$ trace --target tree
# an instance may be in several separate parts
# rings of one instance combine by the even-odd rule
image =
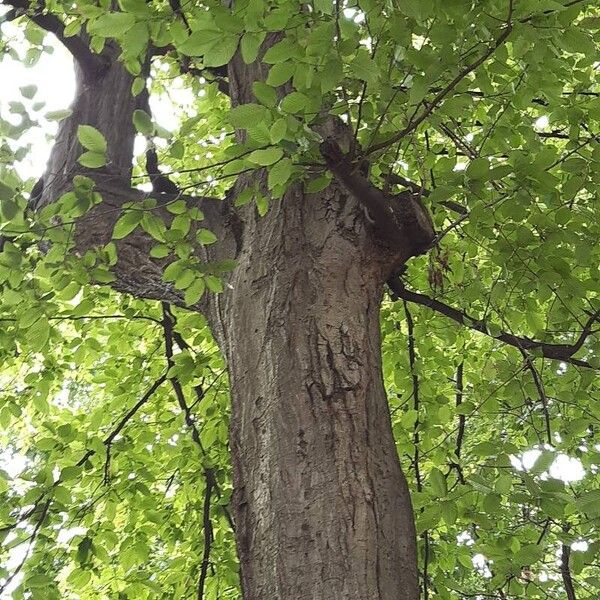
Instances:
[[[21,126],[2,120],[4,162],[0,171],[3,388],[0,419],[6,451],[26,456],[23,474],[0,473],[0,532],[8,568],[0,569],[0,589],[15,589],[14,598],[236,598],[259,599],[595,598],[598,593],[599,446],[597,405],[599,356],[598,190],[600,186],[598,55],[600,14],[594,1],[514,0],[333,1],[249,0],[187,4],[130,0],[73,3],[7,0],[5,19],[23,27],[30,46],[25,60],[33,63],[44,49],[44,32],[52,32],[73,54],[78,90],[69,113],[49,115],[61,121],[41,180],[22,181],[12,165],[26,152],[18,137],[36,121],[33,86],[10,109],[22,115]],[[154,124],[149,98],[168,92],[171,78],[179,76],[195,97],[194,110],[173,134]],[[555,475],[570,457],[588,474],[569,485]],[[136,134],[147,141],[143,158],[133,153]],[[7,39],[3,51],[18,55]],[[239,588],[233,534],[240,568]]]

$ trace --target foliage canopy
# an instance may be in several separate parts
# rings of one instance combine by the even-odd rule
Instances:
[[[150,95],[168,95],[174,77],[193,93],[193,105],[181,110],[178,129],[167,132],[142,107],[133,113],[134,128],[158,151],[161,165],[181,190],[192,195],[222,195],[239,173],[268,169],[267,184],[238,195],[237,205],[253,203],[262,216],[295,184],[317,194],[332,180],[319,153],[318,125],[328,113],[340,116],[356,135],[343,149],[370,161],[370,179],[391,192],[399,185],[421,192],[440,233],[430,254],[411,260],[398,288],[384,300],[381,318],[385,379],[398,451],[410,480],[419,537],[423,598],[589,599],[600,597],[600,451],[599,428],[600,310],[600,93],[599,78],[600,12],[596,2],[543,0],[347,0],[239,0],[231,10],[215,0],[181,7],[173,2],[83,0],[77,4],[55,1],[43,6],[11,2],[1,52],[31,67],[48,48],[43,19],[55,14],[65,26],[58,33],[69,48],[82,30],[96,53],[114,38],[134,79],[133,95],[144,94],[147,47],[157,48],[150,72]],[[225,365],[199,313],[120,295],[96,283],[110,284],[115,245],[82,257],[67,253],[74,221],[97,200],[91,180],[81,177],[59,203],[35,215],[26,208],[34,180],[21,177],[17,164],[29,150],[24,134],[31,128],[69,117],[67,113],[46,113],[33,81],[2,109],[0,121],[0,235],[0,445],[0,589],[7,587],[15,598],[195,598],[238,598],[237,565],[228,502],[231,490],[228,450],[228,392]],[[118,240],[140,227],[154,238],[153,257],[175,256],[163,276],[193,306],[205,294],[221,292],[232,263],[204,264],[191,257],[190,245],[216,242],[200,211],[177,199],[167,206],[174,219],[168,226],[153,214],[155,200],[125,210],[112,234]],[[262,57],[267,79],[253,83],[255,102],[231,108],[222,71],[239,49],[247,65]],[[78,128],[82,165],[95,170],[110,160],[104,135],[84,122]],[[141,155],[134,166],[134,182],[149,181]],[[284,32],[262,55],[261,44],[274,32]],[[13,42],[18,30],[26,37],[26,51]],[[234,129],[245,130],[243,143],[233,137]],[[570,477],[578,466],[584,477]]]

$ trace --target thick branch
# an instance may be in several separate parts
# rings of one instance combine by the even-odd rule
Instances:
[[[391,184],[400,185],[410,189],[413,193],[425,196],[429,196],[431,194],[430,190],[424,188],[418,184],[397,174],[391,172],[384,177]],[[445,200],[438,203],[452,211],[462,215],[467,215],[469,211],[465,206],[451,200]]]
[[[72,55],[79,65],[82,71],[89,77],[95,77],[104,70],[106,64],[102,56],[92,53],[87,44],[80,36],[65,36],[64,31],[65,27],[63,23],[59,18],[52,14],[43,14],[42,12],[45,8],[44,2],[39,2],[31,6],[28,0],[3,0],[3,3],[12,7],[20,11],[41,28],[55,35],[59,41],[63,44]]]
[[[407,258],[422,253],[431,246],[435,233],[431,219],[419,196],[410,192],[403,194],[399,197],[391,197],[378,188],[360,173],[356,165],[352,163],[348,155],[344,154],[336,140],[328,137],[319,147],[329,169],[348,192],[352,194],[364,207],[380,239],[393,247],[406,246]]]
[[[566,362],[580,367],[595,368],[587,362],[573,357],[582,347],[585,341],[592,332],[592,325],[600,316],[600,310],[593,314],[589,319],[576,342],[572,344],[555,344],[543,342],[505,332],[494,335],[490,332],[485,321],[472,318],[466,313],[430,297],[407,289],[399,279],[389,279],[388,284],[393,293],[400,299],[425,306],[450,318],[462,325],[514,347],[520,350],[540,352],[544,358]]]

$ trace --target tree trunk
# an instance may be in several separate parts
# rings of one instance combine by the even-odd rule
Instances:
[[[244,596],[247,600],[278,599],[417,600],[418,594],[414,523],[406,481],[401,471],[393,437],[382,378],[379,326],[379,306],[391,256],[375,245],[364,225],[364,215],[355,201],[333,188],[318,195],[305,195],[295,188],[262,219],[246,222],[245,243],[227,293],[216,299],[217,311],[210,321],[228,361],[232,397],[231,450],[234,469],[234,510]]]

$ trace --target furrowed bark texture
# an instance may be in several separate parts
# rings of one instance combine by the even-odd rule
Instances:
[[[333,189],[311,197],[294,189],[262,219],[246,223],[245,244],[231,282],[233,289],[217,300],[218,314],[210,319],[228,361],[232,396],[231,446],[235,485],[234,510],[244,592],[247,599],[418,599],[413,517],[406,482],[401,471],[393,438],[381,371],[379,325],[379,306],[387,269],[364,226],[363,212],[354,200]]]
[[[231,445],[235,489],[233,507],[245,600],[418,600],[418,591],[414,524],[409,494],[392,435],[381,369],[379,310],[383,286],[390,273],[415,253],[410,234],[393,249],[378,244],[360,202],[346,189],[334,184],[319,194],[307,195],[296,185],[260,219],[251,205],[234,214],[229,197],[221,203],[198,200],[206,214],[206,223],[221,239],[204,259],[236,258],[238,262],[225,293],[207,298],[195,309],[203,311],[228,362],[232,396]],[[131,76],[113,59],[108,69],[94,81],[80,79],[72,116],[62,123],[50,161],[40,205],[51,202],[70,188],[71,177],[82,170],[75,161],[80,152],[75,135],[78,123],[92,124],[106,135],[112,162],[106,169],[90,172],[104,201],[77,225],[77,250],[81,252],[108,242],[121,204],[143,196],[131,188],[128,179],[133,139],[131,116],[136,104],[130,95]],[[153,242],[140,229],[119,243],[114,288],[139,296],[182,304],[180,293],[161,280],[165,262],[151,260],[147,254]],[[234,104],[251,101],[251,82],[264,76],[261,65],[245,66],[238,57],[230,64],[230,89]],[[243,177],[238,180],[233,195],[251,182]]]

